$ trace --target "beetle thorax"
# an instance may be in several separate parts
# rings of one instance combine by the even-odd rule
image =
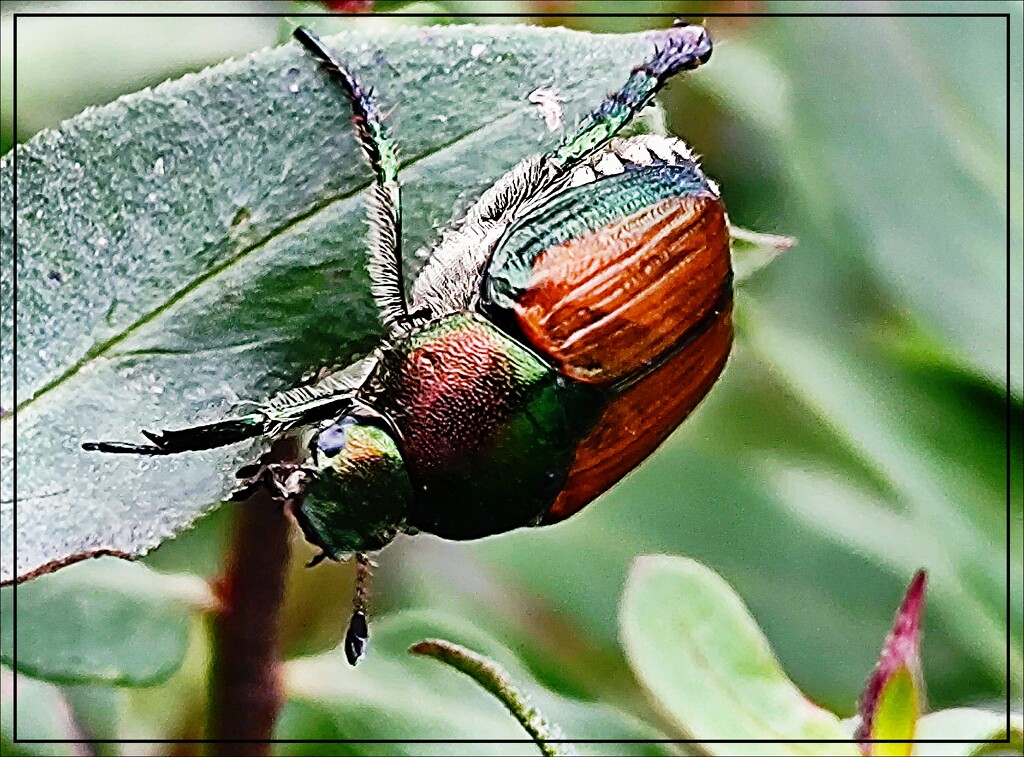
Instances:
[[[430,323],[385,353],[378,373],[373,377],[374,407],[393,423],[415,489],[411,525],[450,538],[474,538],[534,523],[545,511],[559,491],[583,428],[570,427],[568,418],[583,416],[567,413],[567,404],[575,402],[576,387],[565,382],[549,365],[477,314],[461,313]]]

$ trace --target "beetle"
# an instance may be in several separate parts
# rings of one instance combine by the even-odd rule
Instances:
[[[461,541],[561,521],[577,512],[642,462],[700,402],[723,371],[732,343],[732,277],[728,223],[717,185],[705,176],[687,145],[673,137],[645,135],[623,139],[616,136],[674,74],[706,63],[713,45],[702,26],[681,24],[659,33],[652,57],[634,69],[623,87],[605,98],[555,150],[525,159],[494,183],[438,241],[407,295],[402,272],[401,198],[397,153],[375,98],[312,32],[300,27],[293,33],[350,103],[355,134],[375,178],[369,193],[369,274],[385,337],[371,354],[344,369],[280,394],[244,415],[182,429],[143,433],[151,443],[85,442],[85,450],[160,456],[292,432],[301,436],[306,453],[299,462],[262,461],[243,467],[234,499],[244,499],[263,486],[287,504],[306,538],[322,551],[313,562],[356,554],[360,580],[345,647],[354,665],[366,646],[365,587],[369,552],[381,549],[400,532],[425,532]]]

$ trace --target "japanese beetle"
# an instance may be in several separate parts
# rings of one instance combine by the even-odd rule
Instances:
[[[407,297],[403,284],[398,159],[375,100],[312,32],[299,27],[294,35],[339,86],[352,108],[355,133],[376,178],[370,193],[369,273],[385,336],[375,352],[342,371],[281,394],[246,415],[177,431],[143,432],[152,443],[88,442],[83,447],[106,452],[163,455],[213,447],[292,430],[305,435],[306,459],[296,463],[258,463],[242,468],[238,499],[265,485],[288,503],[306,538],[332,559],[356,553],[364,576],[367,552],[383,548],[397,533],[422,531],[461,541],[562,520],[585,506],[644,460],[705,396],[723,369],[731,346],[732,277],[727,217],[716,185],[705,176],[687,146],[673,137],[648,135],[619,140],[616,135],[675,73],[706,63],[713,47],[704,28],[683,24],[660,33],[651,59],[634,69],[622,89],[608,96],[555,151],[526,159],[498,180],[438,242]],[[345,648],[353,662],[362,654],[366,634],[362,586]]]

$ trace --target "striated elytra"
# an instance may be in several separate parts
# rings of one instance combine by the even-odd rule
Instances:
[[[295,430],[309,452],[301,462],[252,464],[239,472],[238,500],[265,486],[288,502],[307,539],[331,559],[357,554],[363,578],[370,564],[362,554],[382,548],[399,532],[423,531],[451,539],[471,539],[561,520],[580,510],[643,461],[700,402],[723,370],[732,342],[732,278],[727,217],[717,186],[704,175],[688,147],[675,137],[647,135],[623,139],[616,136],[674,74],[707,62],[713,45],[702,26],[681,25],[653,35],[654,53],[553,152],[525,159],[481,195],[462,220],[442,236],[407,295],[401,271],[401,199],[396,151],[373,96],[310,31],[300,28],[294,36],[319,62],[352,106],[354,129],[376,179],[370,191],[370,271],[373,294],[386,335],[375,352],[341,371],[273,398],[249,414],[182,430],[145,433],[151,443],[87,442],[85,449],[161,456]],[[353,664],[366,643],[365,586],[359,586],[346,649]]]

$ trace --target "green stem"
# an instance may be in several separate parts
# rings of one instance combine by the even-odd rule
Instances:
[[[414,644],[410,649],[412,653],[432,657],[447,664],[469,676],[500,701],[530,735],[542,754],[548,757],[558,757],[576,754],[570,745],[564,742],[565,738],[558,727],[548,722],[536,707],[531,704],[527,695],[514,685],[508,672],[496,663],[462,646],[444,640],[430,639]]]

